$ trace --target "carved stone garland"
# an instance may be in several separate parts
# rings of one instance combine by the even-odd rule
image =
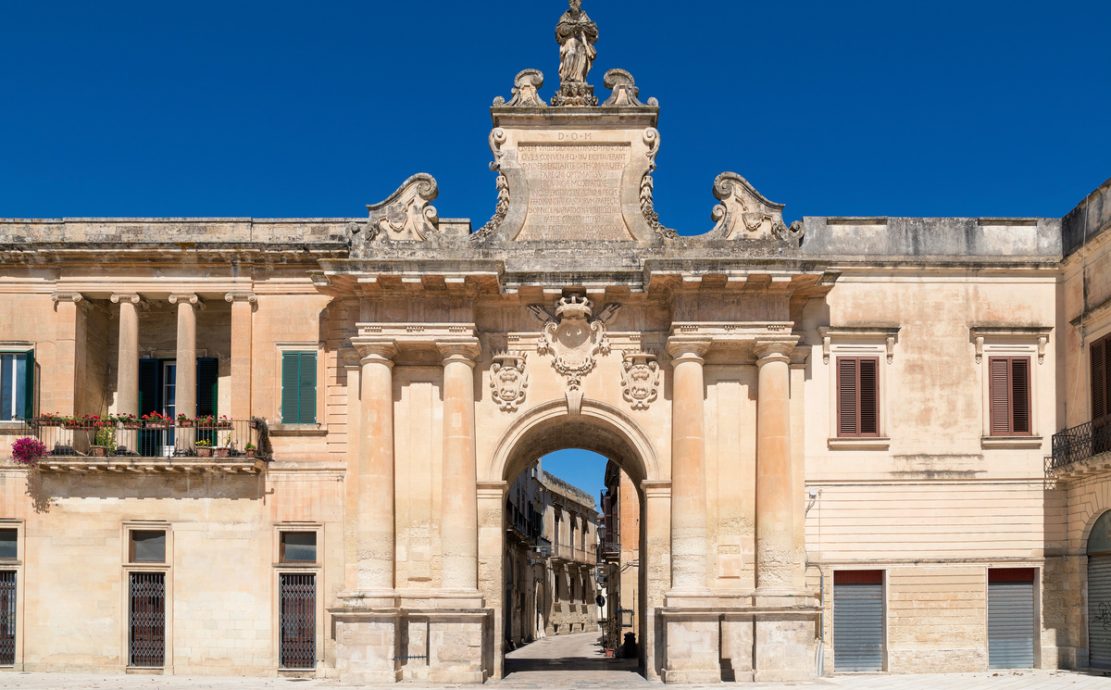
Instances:
[[[625,353],[621,377],[623,393],[623,397],[631,406],[635,410],[647,410],[658,397],[660,373],[656,355],[648,352],[637,352],[633,353]]]
[[[484,240],[495,233],[505,219],[509,209],[510,201],[510,194],[508,180],[501,168],[501,162],[502,156],[501,147],[506,140],[506,133],[500,128],[496,128],[491,131],[489,142],[494,159],[490,164],[490,169],[497,173],[496,181],[497,197],[495,212],[491,219],[470,237],[476,241]],[[542,74],[540,78],[542,84]]]
[[[502,411],[514,412],[525,402],[528,385],[528,373],[525,365],[526,353],[505,352],[494,356],[491,371],[490,385],[492,398]]]
[[[678,235],[675,230],[663,226],[659,219],[658,213],[654,210],[654,182],[652,174],[656,166],[655,160],[660,144],[659,132],[654,128],[647,128],[643,135],[643,141],[648,147],[647,155],[649,167],[642,178],[639,198],[642,214],[651,229],[663,237],[668,238],[674,238]]]

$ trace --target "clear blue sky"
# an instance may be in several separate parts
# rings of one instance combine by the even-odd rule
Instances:
[[[495,198],[487,139],[492,97],[506,96],[519,69],[537,67],[549,77],[543,94],[554,90],[558,57],[552,28],[567,4],[561,0],[490,2],[419,2],[204,0],[154,2],[8,1],[0,6],[0,217],[117,216],[358,217],[415,171],[436,175],[442,191],[436,204],[443,217],[472,217],[477,228],[492,214]],[[656,180],[657,207],[665,223],[687,234],[710,229],[711,181],[723,169],[741,172],[771,199],[787,204],[787,219],[808,215],[1061,216],[1111,174],[1111,52],[1107,48],[1111,2],[1002,0],[910,2],[585,0],[585,8],[600,26],[599,55],[591,78],[602,95],[602,74],[614,66],[631,70],[644,97],[660,99],[662,144]],[[597,494],[601,469],[583,477],[565,476]]]

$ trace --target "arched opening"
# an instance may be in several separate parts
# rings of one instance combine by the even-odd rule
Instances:
[[[506,487],[501,507],[503,531],[499,606],[495,605],[500,675],[527,681],[532,672],[614,671],[630,682],[640,681],[650,659],[645,508],[642,481],[655,478],[653,450],[636,428],[611,410],[587,404],[580,415],[568,415],[565,410],[536,410],[510,431],[493,461]]]
[[[1087,569],[1088,635],[1089,666],[1093,668],[1111,668],[1111,511],[1107,511],[1098,517],[1091,528],[1087,543],[1088,564]]]

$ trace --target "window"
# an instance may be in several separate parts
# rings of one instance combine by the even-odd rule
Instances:
[[[279,560],[283,563],[316,563],[317,559],[316,552],[316,532],[302,531],[282,531],[280,535],[280,547]]]
[[[129,535],[129,563],[154,563],[161,564],[166,562],[166,532],[162,530],[130,530]]]
[[[165,665],[166,635],[166,581],[164,572],[130,572],[129,577],[128,600],[129,621],[128,638],[129,653],[128,658],[129,666],[135,667],[158,668]]]
[[[17,546],[18,530],[14,528],[4,528],[0,530],[0,561],[12,561],[17,560],[18,556]]]
[[[24,420],[33,417],[34,387],[34,351],[16,353],[12,352],[0,353],[0,421]]]
[[[1030,359],[1026,357],[989,357],[989,366],[990,435],[994,436],[1031,435],[1030,366]]]
[[[284,424],[316,424],[317,378],[317,352],[295,352],[287,351],[282,353],[281,417]]]
[[[1101,421],[1111,416],[1111,336],[1107,336],[1090,345],[1090,356],[1091,366],[1090,371],[1092,406],[1092,421]]]
[[[837,357],[837,432],[839,437],[856,437],[879,436],[879,359],[875,357]]]

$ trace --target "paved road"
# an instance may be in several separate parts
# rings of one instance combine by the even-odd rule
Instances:
[[[622,690],[626,688],[661,690],[688,686],[666,686],[650,683],[635,673],[635,661],[605,659],[598,644],[597,632],[550,637],[507,654],[506,678],[487,684],[490,690],[532,688],[548,690],[591,688]],[[735,686],[740,690],[803,688],[817,690],[1111,690],[1111,677],[1048,671],[1001,671],[966,674],[864,675],[839,676],[809,683],[787,684],[746,684]],[[344,688],[335,680],[315,679],[260,678],[22,673],[0,671],[0,690],[299,690]],[[716,685],[708,688],[720,690],[731,686]],[[402,689],[422,686],[405,684]]]

